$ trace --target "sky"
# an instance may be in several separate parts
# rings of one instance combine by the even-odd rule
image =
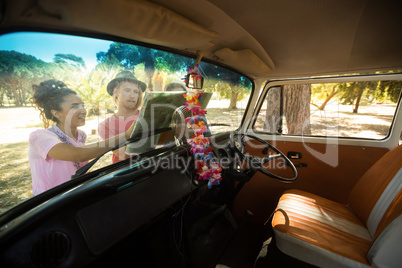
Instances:
[[[58,53],[67,54],[73,54],[79,57],[82,57],[90,71],[97,63],[96,60],[96,53],[100,51],[106,52],[112,42],[97,39],[64,35],[43,33],[29,33],[25,32],[23,33],[13,33],[0,36],[0,50],[12,50],[34,56],[46,62],[53,62],[54,55]]]

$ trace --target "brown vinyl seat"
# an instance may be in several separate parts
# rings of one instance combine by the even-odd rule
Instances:
[[[398,146],[387,153],[372,166],[359,180],[351,191],[347,204],[343,204],[306,192],[298,190],[289,190],[284,192],[279,201],[273,217],[272,222],[277,247],[286,254],[308,263],[322,267],[402,267],[402,146]]]

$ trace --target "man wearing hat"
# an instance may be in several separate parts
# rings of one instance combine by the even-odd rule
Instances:
[[[138,117],[140,107],[142,103],[142,94],[146,89],[146,84],[136,79],[132,72],[126,70],[117,74],[115,78],[108,83],[107,88],[107,92],[112,96],[113,100],[117,107],[117,112],[99,124],[98,129],[99,134],[102,139],[107,139],[128,130]],[[124,147],[114,151],[112,159],[113,163],[120,161],[126,158],[125,151],[125,147]]]

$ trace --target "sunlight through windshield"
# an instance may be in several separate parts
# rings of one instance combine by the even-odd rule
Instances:
[[[111,129],[109,119],[116,117],[125,121],[129,116],[124,115],[122,109],[134,109],[132,114],[138,119],[145,96],[150,92],[185,91],[184,78],[187,73],[187,68],[194,65],[194,59],[151,48],[105,40],[57,34],[20,32],[0,36],[0,119],[4,127],[0,131],[0,144],[2,160],[0,166],[0,214],[33,196],[33,184],[32,165],[42,166],[32,158],[34,143],[30,138],[33,133],[44,129],[44,118],[50,123],[48,127],[63,141],[70,139],[68,132],[58,119],[59,113],[54,113],[55,108],[49,106],[48,114],[34,108],[40,104],[40,99],[37,95],[33,106],[33,84],[41,90],[43,81],[60,81],[66,85],[49,84],[49,88],[68,88],[74,91],[85,105],[85,111],[78,114],[66,113],[67,118],[76,125],[86,138],[81,145],[101,141],[122,132]],[[206,102],[207,118],[209,133],[215,133],[234,130],[240,126],[252,88],[252,83],[249,79],[230,70],[201,61],[199,70],[204,79],[204,90],[211,93]],[[128,71],[133,77],[126,79],[139,81],[134,88],[120,89],[117,84],[110,88],[122,71]],[[94,170],[122,159],[109,152],[90,170]],[[124,91],[128,94],[137,94],[136,97],[127,97],[127,102],[122,104]],[[41,190],[35,193],[54,187],[34,183]],[[73,139],[70,143],[79,142],[79,137]],[[49,162],[49,154],[42,157],[47,157],[44,161]],[[62,135],[57,134],[60,129]],[[121,90],[116,94],[116,89]]]

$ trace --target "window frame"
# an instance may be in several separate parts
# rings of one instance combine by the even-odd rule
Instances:
[[[293,79],[275,80],[267,81],[256,103],[254,111],[249,121],[247,128],[248,133],[260,136],[267,140],[305,142],[338,144],[376,147],[393,148],[399,144],[399,137],[402,130],[402,92],[400,94],[394,116],[387,136],[381,139],[373,139],[357,137],[324,136],[308,135],[300,135],[276,133],[272,133],[261,131],[254,128],[259,114],[269,90],[274,87],[281,87],[281,92],[284,85],[297,84],[310,84],[331,83],[354,82],[379,81],[384,80],[402,80],[402,73],[390,73],[388,74],[356,75],[351,75],[328,77],[302,78]],[[282,118],[283,112],[282,107],[280,113]]]

